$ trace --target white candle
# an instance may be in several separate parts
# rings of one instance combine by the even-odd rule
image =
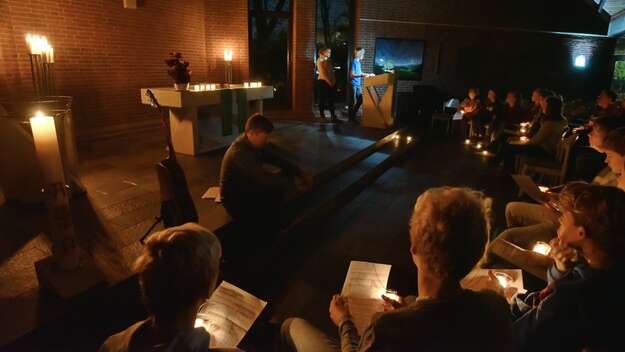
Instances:
[[[466,139],[465,142],[466,146],[467,145],[471,143],[470,139]]]
[[[533,250],[533,251],[539,254],[544,255],[548,255],[551,250],[551,249],[550,245],[544,242],[540,241],[539,241],[534,245]]]
[[[31,125],[36,152],[43,174],[46,184],[65,183],[64,175],[59,146],[54,119],[52,116],[44,116],[42,112],[37,112],[35,117],[30,118]]]
[[[478,149],[478,150],[482,148],[482,144],[478,142],[476,145],[476,149]]]
[[[247,82],[244,83],[244,88],[249,88],[249,83]]]

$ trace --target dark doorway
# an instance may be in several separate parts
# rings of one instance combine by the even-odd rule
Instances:
[[[274,86],[274,99],[266,101],[266,107],[270,109],[290,109],[290,60],[289,56],[291,41],[291,0],[249,0],[250,80],[259,80],[266,84]]]
[[[317,0],[316,13],[316,40],[317,52],[320,47],[325,46],[332,49],[332,58],[335,68],[335,73],[337,81],[336,86],[336,96],[335,101],[343,104],[347,102],[347,89],[349,70],[349,64],[351,59],[354,39],[354,0]]]

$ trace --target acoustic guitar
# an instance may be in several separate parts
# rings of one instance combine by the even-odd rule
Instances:
[[[190,222],[198,223],[198,216],[196,208],[190,195],[186,178],[183,169],[177,161],[175,152],[171,137],[171,132],[168,111],[162,108],[152,92],[148,89],[145,94],[149,98],[151,106],[158,109],[161,115],[161,120],[165,136],[167,153],[167,157],[155,165],[161,196],[161,214],[147,232],[140,240],[141,244],[157,224],[162,221],[165,228],[181,225]]]

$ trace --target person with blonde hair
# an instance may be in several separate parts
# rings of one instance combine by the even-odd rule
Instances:
[[[219,271],[219,266],[222,252],[220,243],[216,236],[208,230],[195,223],[188,223],[181,226],[173,227],[154,234],[147,239],[143,252],[135,262],[135,268],[138,273],[143,301],[149,313],[149,317],[145,320],[137,322],[125,330],[108,338],[100,348],[100,352],[153,351],[175,351],[204,352],[209,350],[210,336],[203,327],[194,328],[197,312],[201,304],[210,297],[216,287]]]
[[[491,291],[475,292],[461,288],[460,282],[474,267],[484,252],[490,229],[491,200],[482,193],[466,188],[442,187],[427,190],[417,199],[410,222],[410,254],[417,268],[418,297],[413,300],[402,299],[398,302],[391,302],[387,297],[383,296],[387,304],[386,311],[375,316],[361,338],[357,331],[345,298],[336,294],[332,299],[329,308],[330,318],[338,328],[339,340],[328,337],[303,319],[291,318],[282,324],[282,335],[285,348],[292,351],[471,351],[508,351],[510,347],[510,324],[509,308],[504,298]]]

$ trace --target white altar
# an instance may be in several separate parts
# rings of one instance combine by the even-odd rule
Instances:
[[[188,155],[197,155],[227,146],[241,133],[246,120],[251,114],[263,112],[263,100],[273,98],[273,86],[247,87],[240,85],[230,85],[230,88],[219,88],[212,90],[194,91],[196,90],[177,91],[172,88],[141,88],[141,103],[150,104],[149,98],[144,94],[150,89],[161,106],[169,108],[172,140],[176,152]]]

